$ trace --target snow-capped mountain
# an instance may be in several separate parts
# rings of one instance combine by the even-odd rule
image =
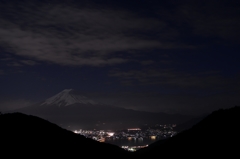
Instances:
[[[135,127],[142,124],[160,124],[173,123],[177,124],[190,119],[189,116],[176,115],[161,113],[155,113],[140,111],[134,111],[136,110],[122,108],[95,102],[89,99],[81,94],[77,91],[72,89],[66,89],[51,97],[40,103],[30,106],[18,109],[14,111],[20,112],[31,115],[37,116],[50,121],[59,125],[64,128],[68,129],[72,128],[81,129],[85,128],[88,129],[120,129],[130,127]]]
[[[91,100],[84,96],[78,94],[75,90],[71,89],[65,89],[59,93],[45,100],[41,105],[53,105],[62,106],[66,106],[74,104],[87,104],[96,105],[97,103],[92,100]]]

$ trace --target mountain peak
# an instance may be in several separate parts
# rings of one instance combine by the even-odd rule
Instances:
[[[68,92],[73,91],[73,89],[65,89],[61,92]]]
[[[89,104],[93,105],[97,104],[97,103],[91,100],[86,97],[81,95],[74,90],[72,89],[64,89],[64,90],[53,96],[44,101],[41,105],[51,105],[66,106],[79,103],[82,104]]]

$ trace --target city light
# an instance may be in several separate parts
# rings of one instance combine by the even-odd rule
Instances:
[[[86,138],[90,138],[99,142],[105,142],[110,143],[114,141],[118,141],[123,140],[130,142],[138,143],[139,142],[144,143],[142,142],[146,141],[150,143],[154,141],[155,141],[172,137],[178,133],[172,129],[176,126],[175,124],[163,125],[157,124],[151,127],[150,125],[149,127],[144,129],[136,128],[132,128],[121,130],[116,131],[96,130],[82,130],[84,129],[77,130],[73,130],[74,133],[85,136]],[[119,146],[129,151],[135,151],[141,148],[147,147],[148,145],[143,146],[141,145],[133,146]]]
[[[114,132],[107,132],[107,133],[109,136],[110,137],[114,135]]]

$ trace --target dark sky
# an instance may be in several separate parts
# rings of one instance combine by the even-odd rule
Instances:
[[[76,89],[93,100],[118,106],[140,110],[188,114],[198,114],[207,113],[220,108],[227,108],[240,104],[240,1],[236,0],[141,0],[85,0],[80,1],[70,0],[28,0],[0,0],[0,110],[4,111],[33,104],[48,98],[64,89]]]

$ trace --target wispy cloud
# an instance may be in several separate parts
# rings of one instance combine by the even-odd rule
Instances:
[[[116,55],[117,52],[125,51],[126,52],[133,50],[142,50],[152,48],[164,48],[187,47],[183,45],[175,44],[169,41],[159,41],[159,39],[146,37],[149,31],[156,32],[153,30],[162,30],[162,36],[165,34],[173,34],[164,32],[168,27],[165,22],[152,18],[145,18],[139,17],[128,11],[104,9],[77,8],[70,5],[69,6],[57,5],[40,5],[31,3],[33,4],[19,6],[21,11],[14,7],[5,6],[7,9],[6,15],[2,15],[0,22],[3,27],[0,27],[0,33],[1,37],[0,41],[0,45],[10,52],[17,55],[33,58],[40,61],[45,61],[65,65],[86,65],[95,66],[117,64],[123,63],[130,60],[124,57]]]
[[[4,73],[4,71],[2,70],[0,70],[0,75],[3,75]]]
[[[19,67],[23,65],[17,62],[10,62],[6,65],[8,66]]]
[[[130,70],[126,71],[118,70],[112,70],[110,74],[109,73],[110,76],[119,78],[123,85],[155,85],[162,86],[170,88],[172,87],[177,88],[175,87],[187,89],[189,88],[200,89],[215,89],[213,90],[223,89],[229,86],[233,87],[233,82],[232,84],[233,80],[224,80],[226,79],[218,74],[220,73],[216,71],[212,71],[198,72],[192,73],[184,71],[178,71],[175,69],[144,69],[142,70]],[[235,81],[234,81],[235,84],[237,82]]]
[[[226,1],[217,2],[215,1],[206,1],[204,2],[196,3],[192,3],[181,5],[180,9],[179,11],[186,17],[193,27],[193,33],[199,35],[209,37],[213,37],[213,36],[221,38],[227,40],[231,40],[231,42],[236,41],[240,42],[239,36],[240,34],[238,30],[240,26],[240,21],[239,23],[240,16],[239,11],[240,7],[238,2],[236,1],[230,1],[232,2]],[[202,10],[204,7],[204,11]]]
[[[39,1],[30,2],[26,3],[16,2],[1,3],[0,28],[0,46],[9,52],[13,54],[30,58],[39,61],[44,61],[64,65],[80,65],[97,66],[119,64],[125,63],[131,61],[127,56],[120,55],[119,52],[131,53],[133,51],[138,52],[146,50],[152,49],[189,49],[200,47],[191,43],[195,41],[201,41],[201,37],[214,39],[216,37],[232,41],[238,41],[240,36],[238,29],[240,27],[238,10],[239,6],[229,2],[229,7],[223,9],[223,4],[210,0],[209,2],[197,2],[183,1],[181,2],[169,1],[169,6],[158,1],[145,2],[140,5],[142,10],[136,9],[130,9],[124,5],[119,7],[113,4],[105,5],[96,4],[90,1],[84,5],[68,3],[42,3]],[[198,44],[203,43],[208,44],[205,39]],[[220,41],[211,40],[212,43]]]
[[[33,66],[39,64],[35,61],[31,60],[20,60],[20,63],[27,65]]]
[[[151,60],[147,60],[139,62],[143,65],[150,65],[155,63],[155,61]]]
[[[38,64],[39,63],[33,60],[22,59],[18,59],[14,57],[9,57],[7,58],[2,58],[0,61],[6,65],[12,67],[22,67],[26,65],[29,66],[33,66]]]

